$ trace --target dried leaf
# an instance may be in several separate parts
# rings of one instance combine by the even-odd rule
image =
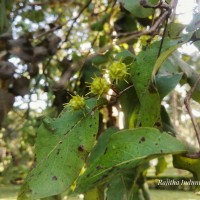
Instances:
[[[23,76],[17,79],[14,79],[13,86],[12,90],[11,88],[12,93],[16,96],[23,96],[29,93],[29,84],[30,80],[27,78]]]
[[[13,63],[5,61],[0,61],[0,79],[3,79],[4,80],[12,78],[13,75],[15,71],[15,67]]]
[[[1,89],[0,90],[0,127],[6,115],[12,108],[14,101],[14,96],[6,91],[7,90]]]

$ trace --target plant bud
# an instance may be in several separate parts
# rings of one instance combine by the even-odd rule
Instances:
[[[83,109],[86,105],[84,97],[82,97],[78,95],[74,96],[72,96],[72,98],[67,105],[71,107],[72,108],[74,109],[72,110],[78,110]]]

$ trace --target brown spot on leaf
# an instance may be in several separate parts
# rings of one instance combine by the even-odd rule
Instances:
[[[108,173],[110,173],[114,171],[114,168],[112,168],[108,170]]]
[[[156,93],[157,93],[157,91],[155,85],[151,82],[150,81],[148,88],[148,90],[151,94]]]
[[[31,178],[34,177],[34,174],[31,174],[30,176]]]
[[[78,150],[80,152],[84,152],[85,150],[83,145],[79,145]]]
[[[99,170],[103,168],[101,166],[97,166],[96,169]]]
[[[56,154],[59,155],[60,153],[60,149],[57,149]]]
[[[88,172],[87,177],[90,177],[91,175],[91,173],[89,173]]]
[[[110,175],[107,174],[104,174],[102,177],[102,179],[106,178]]]
[[[97,179],[93,184],[96,185],[100,180],[101,182],[101,179]]]
[[[57,176],[52,176],[52,180],[55,181],[57,181],[58,177],[57,179]]]
[[[108,149],[106,148],[104,152],[104,156],[106,154]]]
[[[161,123],[159,122],[155,122],[154,127],[159,127],[157,128],[161,127]]]
[[[140,141],[138,142],[140,143],[145,142],[146,138],[145,140],[145,137],[141,137]]]

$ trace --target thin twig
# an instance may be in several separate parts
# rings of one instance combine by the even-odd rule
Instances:
[[[146,0],[140,0],[140,5],[144,7],[145,8],[154,8],[152,9],[160,8],[167,9],[167,10],[171,9],[170,5],[169,5],[161,0],[162,1],[157,2],[159,3],[155,5],[149,5]]]
[[[197,122],[192,113],[191,107],[190,104],[190,100],[192,96],[192,95],[200,82],[200,74],[199,76],[195,83],[189,92],[187,96],[184,100],[185,105],[188,112],[191,118],[191,119],[196,135],[199,146],[200,148],[200,128]]]
[[[85,58],[78,61],[75,66],[77,66],[72,70],[75,71],[80,70],[80,68],[81,67],[77,68],[78,66],[82,66],[86,61],[91,59],[92,58],[100,54],[102,54],[111,49],[116,45],[119,45],[127,42],[131,40],[139,37],[143,35],[148,35],[155,34],[155,32],[157,32],[161,24],[165,21],[166,17],[168,17],[171,11],[169,10],[165,10],[159,17],[157,20],[150,29],[146,30],[132,32],[132,35],[127,36],[120,39],[115,42],[113,42],[101,48],[94,53],[89,55]],[[64,79],[63,81],[64,75],[63,78],[61,78],[58,84],[58,85],[63,86],[66,82]],[[67,34],[69,35],[71,31],[70,29],[70,32]],[[73,28],[72,26],[71,30]]]
[[[72,23],[67,32],[67,34],[65,38],[65,42],[64,40],[65,43],[68,39],[74,26],[74,25],[81,15],[90,4],[92,1],[93,0],[89,0],[85,5],[80,11],[76,17],[74,18]]]
[[[144,35],[149,35],[157,31],[158,28],[163,22],[165,20],[169,13],[168,11],[165,11],[158,19],[154,24],[149,30],[137,31],[131,33],[133,34],[127,37],[125,37],[119,40],[114,43],[112,43],[103,47],[94,53],[90,55],[89,55],[87,59],[90,59],[94,57],[99,54],[103,53],[111,49],[112,48],[114,47],[112,46],[123,44],[121,43],[125,43],[131,40],[141,36]]]
[[[136,31],[129,36],[122,38],[118,40],[114,43],[114,42],[103,47],[98,50],[94,53],[89,55],[85,58],[78,61],[75,66],[81,66],[88,60],[89,60],[94,57],[100,54],[104,53],[109,50],[113,48],[113,46],[123,44],[121,43],[125,43],[131,40],[141,36],[144,35],[149,35],[156,32],[161,24],[165,21],[166,17],[169,15],[169,11],[167,10],[162,13],[162,14],[154,24],[149,30],[137,31]],[[66,82],[64,78],[66,76],[62,76],[58,84],[60,86],[64,86]],[[75,67],[72,71],[74,72],[81,69],[80,68],[80,67],[78,68]],[[66,73],[68,73],[67,71]]]
[[[129,86],[120,92],[118,96],[120,96],[128,90],[133,87],[135,86],[133,84]]]
[[[160,55],[163,45],[164,41],[167,28],[168,22],[168,17],[166,17],[165,25],[164,30],[163,32],[161,41],[158,54],[157,57],[157,59]]]
[[[57,3],[61,4],[65,4],[69,5],[69,4],[73,3],[73,0],[72,0],[65,2],[66,1],[60,2],[55,2],[57,1],[53,2],[41,2],[43,1],[39,2],[41,1],[31,2],[27,2],[26,5],[31,6],[53,6],[57,5]]]
[[[195,152],[197,153],[188,153],[185,155],[184,156],[188,158],[196,159],[200,158],[200,152]]]
[[[65,39],[62,44],[67,41],[69,37],[74,26],[74,25],[84,11],[89,5],[92,1],[93,0],[89,0],[85,6],[83,7],[75,18],[71,19],[72,23],[68,30],[67,29],[67,34],[65,38]],[[37,35],[37,39],[46,35],[48,35],[48,34],[60,29],[67,24],[66,23],[56,26],[49,30],[45,32],[40,34],[41,35]],[[58,21],[58,19],[63,15],[59,15],[57,19],[55,20]],[[43,4],[42,2],[41,4]]]
[[[60,29],[64,26],[62,25],[58,25],[54,27],[49,30],[38,35],[33,39],[37,39],[42,37],[48,35],[48,34]],[[59,21],[62,16],[62,14],[59,14],[59,15],[55,21],[52,23],[55,24]]]

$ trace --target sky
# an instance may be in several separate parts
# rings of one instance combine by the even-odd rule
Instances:
[[[179,0],[178,3],[176,10],[176,13],[178,16],[179,21],[184,24],[189,24],[192,19],[192,15],[194,10],[194,6],[196,5],[196,0]]]

